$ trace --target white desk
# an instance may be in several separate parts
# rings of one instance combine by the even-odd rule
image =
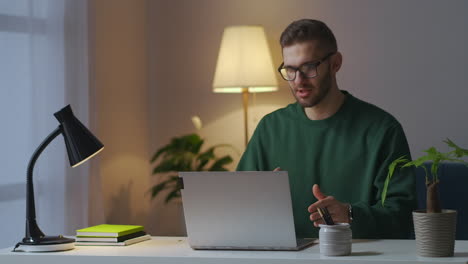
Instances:
[[[445,258],[424,258],[416,256],[415,240],[375,240],[371,241],[359,240],[353,241],[351,256],[339,257],[320,257],[318,243],[299,252],[259,251],[203,251],[190,249],[185,237],[154,237],[150,240],[128,246],[77,246],[74,250],[62,252],[48,253],[31,253],[11,252],[12,248],[0,249],[0,264],[28,263],[43,264],[47,263],[88,264],[100,263],[119,264],[144,264],[148,263],[157,264],[189,263],[194,264],[202,263],[207,264],[229,264],[240,263],[245,264],[249,263],[258,264],[268,263],[277,264],[306,264],[323,263],[327,264],[338,263],[379,263],[388,264],[407,263],[445,263],[468,263],[468,241],[456,241],[455,257]]]

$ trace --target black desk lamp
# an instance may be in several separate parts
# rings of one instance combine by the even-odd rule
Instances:
[[[27,188],[26,192],[27,196],[26,207],[26,234],[22,241],[17,244],[14,250],[18,247],[22,251],[57,251],[73,249],[75,240],[61,236],[46,236],[40,229],[37,224],[36,219],[33,183],[33,172],[34,166],[39,156],[42,152],[59,134],[63,135],[69,159],[70,165],[75,167],[83,163],[95,155],[103,149],[103,144],[75,117],[70,106],[68,105],[54,114],[60,124],[39,146],[35,151],[30,160],[27,171]]]

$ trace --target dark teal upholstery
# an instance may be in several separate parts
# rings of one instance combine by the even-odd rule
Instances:
[[[468,167],[462,164],[456,163],[442,163],[439,169],[439,178],[440,182],[439,187],[439,191],[442,209],[452,209],[457,210],[457,227],[456,240],[468,240]],[[426,203],[425,173],[423,168],[416,168],[416,184],[418,203],[418,209],[426,209]],[[427,163],[426,166],[430,172],[431,163]]]

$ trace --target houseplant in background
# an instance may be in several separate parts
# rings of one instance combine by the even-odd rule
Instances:
[[[442,162],[449,162],[462,163],[468,166],[468,163],[461,159],[468,155],[468,150],[461,148],[448,138],[444,142],[453,150],[446,152],[440,152],[434,146],[424,151],[426,154],[414,160],[409,160],[407,157],[403,156],[395,160],[389,165],[389,169],[382,193],[382,206],[384,204],[391,178],[397,169],[412,167],[418,168],[420,167],[424,169],[426,177],[426,210],[417,210],[413,211],[413,217],[418,253],[418,255],[426,257],[440,257],[453,256],[454,249],[457,211],[442,209],[439,196],[439,168]],[[426,166],[430,163],[430,171]]]
[[[212,146],[202,151],[204,140],[197,133],[193,133],[172,138],[170,142],[158,149],[151,159],[151,163],[155,164],[152,174],[161,177],[161,181],[159,182],[150,189],[151,197],[154,198],[164,191],[167,193],[165,199],[166,203],[181,196],[180,192],[181,186],[178,175],[179,171],[225,171],[229,170],[225,166],[230,164],[233,160],[230,155],[225,155],[218,157],[215,152],[217,149],[225,147],[234,148],[230,145],[226,144],[220,144]],[[201,120],[197,117],[193,117],[192,120],[197,129],[201,129]]]

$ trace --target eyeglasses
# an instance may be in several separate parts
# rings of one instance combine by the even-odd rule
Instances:
[[[307,62],[299,66],[298,68],[290,66],[284,66],[284,62],[279,66],[278,70],[282,78],[287,81],[291,81],[295,80],[296,76],[296,72],[299,71],[302,75],[303,77],[308,78],[313,78],[317,76],[318,74],[317,67],[325,61],[330,57],[336,53],[332,52],[328,54],[325,57],[320,60],[313,62]]]

